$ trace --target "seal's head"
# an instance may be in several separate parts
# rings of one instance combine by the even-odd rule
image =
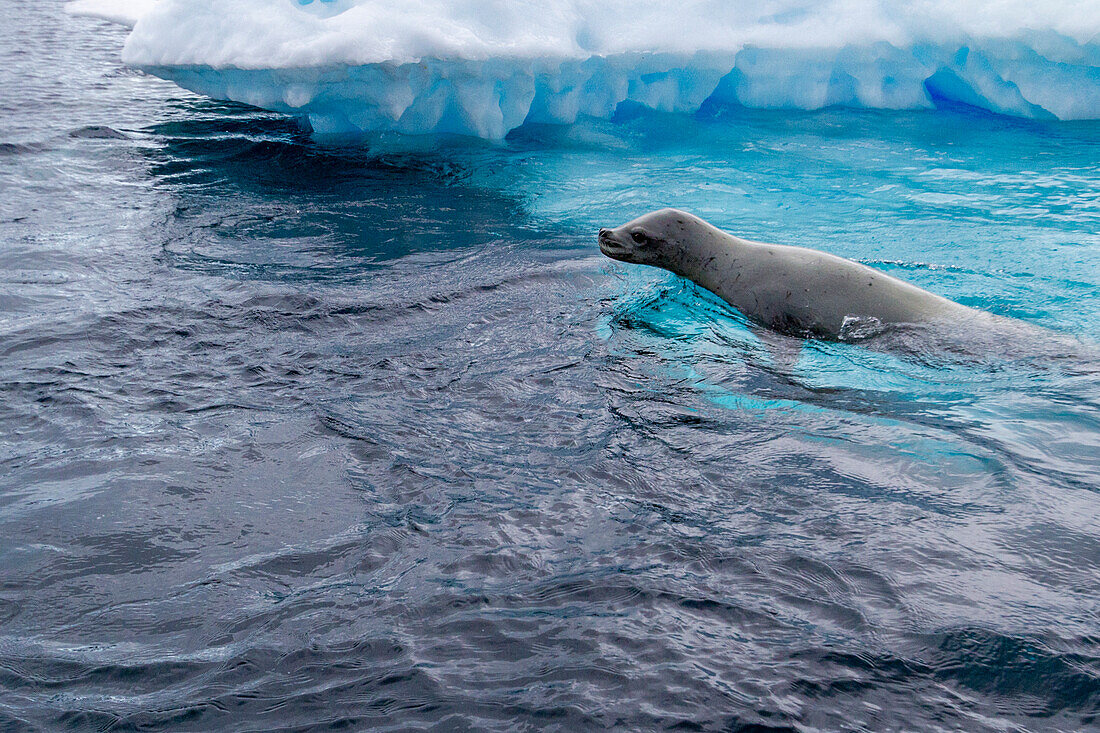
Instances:
[[[632,263],[649,265],[677,271],[685,255],[685,248],[702,236],[709,234],[710,225],[693,215],[674,209],[664,209],[646,214],[615,229],[600,229],[598,241],[602,253],[614,259]]]

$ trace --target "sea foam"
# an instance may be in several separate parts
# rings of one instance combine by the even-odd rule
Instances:
[[[926,0],[917,4],[895,0],[759,0],[755,2],[692,0],[674,6],[638,0],[141,0],[77,0],[68,10],[132,26],[121,55],[124,62],[199,93],[300,116],[317,132],[397,131],[410,134],[444,132],[499,138],[526,122],[569,124],[581,116],[610,117],[625,102],[678,113],[730,105],[764,108],[817,109],[833,105],[886,109],[920,109],[951,101],[1013,116],[1043,119],[1100,119],[1100,3],[1090,0]]]

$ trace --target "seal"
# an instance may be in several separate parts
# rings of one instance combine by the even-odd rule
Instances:
[[[733,236],[690,214],[673,208],[648,213],[615,229],[600,229],[598,243],[603,254],[617,260],[663,268],[688,279],[719,296],[753,322],[787,335],[837,340],[846,340],[873,335],[890,325],[953,322],[972,319],[1006,320],[959,304],[859,263],[820,251],[801,247],[760,243]]]

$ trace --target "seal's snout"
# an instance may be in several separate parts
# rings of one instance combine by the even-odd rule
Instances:
[[[605,255],[618,259],[624,254],[625,250],[622,246],[616,239],[612,230],[605,228],[600,228],[598,238],[598,243],[601,250]]]
[[[613,259],[625,261],[629,261],[631,257],[631,248],[619,241],[612,230],[602,229],[598,239],[599,248],[604,255]]]

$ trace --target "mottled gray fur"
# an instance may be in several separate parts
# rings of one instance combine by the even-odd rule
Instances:
[[[665,209],[647,214],[614,229],[601,229],[598,240],[602,252],[613,259],[663,268],[689,279],[724,299],[753,322],[788,334],[837,339],[852,331],[853,325],[885,325],[967,320],[1004,320],[951,301],[861,264],[828,253],[800,247],[766,244],[742,239],[724,232],[693,215],[674,209]]]

